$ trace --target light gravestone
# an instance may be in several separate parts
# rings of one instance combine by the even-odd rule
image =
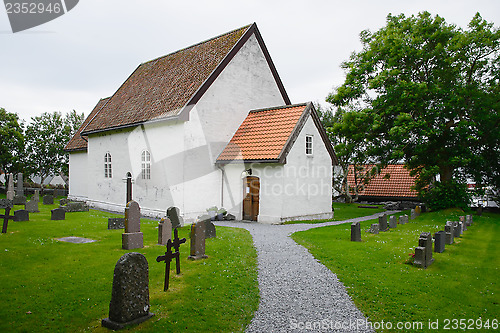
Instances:
[[[443,230],[436,232],[434,235],[434,252],[439,253],[440,253],[444,252],[445,248],[446,235],[445,231],[441,231]]]
[[[361,226],[360,222],[353,222],[351,225],[351,241],[361,242]]]
[[[397,228],[397,217],[393,215],[389,216],[389,228]]]
[[[125,231],[122,235],[122,248],[126,250],[134,249],[139,248],[143,248],[143,234],[140,230],[140,217],[141,217],[139,204],[132,200],[127,205],[125,211]]]
[[[410,219],[412,220],[416,218],[416,213],[415,209],[411,209],[410,212]]]
[[[203,221],[199,221],[191,225],[191,231],[190,235],[191,239],[190,246],[190,255],[187,259],[196,260],[207,258],[209,257],[205,255],[205,224]]]
[[[51,220],[65,220],[65,213],[66,213],[64,209],[60,208],[56,208],[51,210]]]
[[[432,257],[432,238],[431,233],[427,232],[423,232],[420,236],[419,241],[419,247],[415,248],[415,254],[414,265],[425,269],[432,264],[434,260]]]
[[[158,244],[161,245],[167,245],[168,239],[169,241],[172,237],[172,224],[169,218],[162,218],[159,223],[158,226]]]
[[[377,223],[373,224],[371,224],[370,231],[370,233],[377,234],[379,234],[379,224]]]
[[[24,196],[24,190],[23,175],[22,173],[18,173],[17,180],[16,192],[16,196]]]
[[[26,202],[25,206],[25,210],[26,210],[31,213],[34,213],[39,212],[38,201],[34,201],[33,199],[27,202]]]
[[[408,223],[408,215],[403,215],[399,216],[399,224],[404,224]]]
[[[387,231],[388,229],[387,219],[387,215],[385,214],[381,215],[383,216],[379,216],[379,231]]]
[[[184,223],[183,224],[183,219],[180,215],[180,211],[179,208],[175,207],[169,207],[167,210],[167,216],[170,220],[172,224],[172,228],[176,229],[177,228],[182,227]]]
[[[472,226],[473,222],[473,216],[471,215],[466,215],[466,222],[467,226]]]
[[[112,293],[109,309],[109,317],[102,320],[102,326],[115,330],[122,329],[128,326],[135,325],[145,321],[155,315],[150,313],[149,290],[149,272],[148,263],[143,254],[132,252],[122,256],[117,263],[114,270]]]
[[[46,195],[44,196],[43,197],[43,205],[53,205],[54,203],[54,197],[51,195]]]
[[[35,190],[34,193],[34,194],[31,199],[31,201],[34,201],[39,202],[39,190]]]
[[[26,210],[16,210],[18,211],[14,211],[14,221],[18,222],[25,221],[29,221],[29,212]]]
[[[117,229],[124,229],[125,227],[125,218],[108,218],[108,230]]]
[[[9,173],[8,177],[7,188],[6,196],[7,200],[9,200],[13,201],[13,200],[15,196],[13,180],[13,176],[12,173]]]
[[[454,229],[453,222],[449,221],[447,221],[445,227],[446,238],[445,241],[447,245],[450,245],[454,243]]]

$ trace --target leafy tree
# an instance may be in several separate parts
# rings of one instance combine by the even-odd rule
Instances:
[[[60,112],[48,113],[44,113],[40,116],[36,117],[32,117],[31,123],[27,126],[26,133],[26,143],[27,165],[29,165],[31,173],[41,178],[41,184],[49,175],[63,174],[67,174],[68,170],[68,155],[64,151],[64,147],[83,121],[83,114],[79,115],[74,110],[63,117]]]
[[[24,148],[24,140],[22,123],[20,123],[17,114],[8,112],[4,109],[0,108],[0,169],[6,173],[20,171],[22,171],[21,163],[22,155]]]
[[[500,30],[476,14],[466,30],[447,23],[439,16],[432,17],[427,11],[414,16],[409,17],[388,15],[386,26],[374,33],[367,30],[360,33],[363,50],[352,54],[349,60],[341,65],[347,72],[345,82],[327,97],[327,101],[339,106],[353,104],[358,106],[358,110],[352,114],[353,122],[365,122],[370,125],[360,131],[366,131],[367,154],[376,157],[383,164],[404,161],[412,174],[417,176],[417,189],[421,192],[432,182],[436,174],[440,174],[440,181],[449,184],[439,189],[449,189],[454,179],[460,180],[466,177],[472,177],[480,184],[487,182],[499,188],[500,142],[500,49]]]

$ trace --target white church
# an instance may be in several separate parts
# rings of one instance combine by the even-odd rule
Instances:
[[[123,212],[126,202],[126,177],[131,175],[133,182],[132,198],[140,204],[142,213],[147,216],[156,217],[164,216],[168,207],[177,205],[186,222],[191,222],[214,206],[222,207],[239,219],[252,220],[264,223],[280,223],[292,220],[326,219],[332,217],[332,171],[337,159],[311,102],[292,105],[255,23],[159,58],[140,64],[112,96],[99,101],[73,138],[67,143],[66,150],[70,154],[69,171],[69,198],[86,202],[94,208]]]

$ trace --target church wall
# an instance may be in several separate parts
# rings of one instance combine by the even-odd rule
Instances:
[[[81,200],[86,200],[88,196],[87,185],[89,180],[87,171],[88,165],[88,157],[87,153],[82,151],[83,152],[73,152],[69,154],[69,197],[74,199]]]

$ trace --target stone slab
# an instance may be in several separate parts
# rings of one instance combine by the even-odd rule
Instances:
[[[77,244],[83,244],[96,242],[97,240],[73,236],[69,236],[69,237],[56,238],[56,240],[64,242],[67,242]]]

